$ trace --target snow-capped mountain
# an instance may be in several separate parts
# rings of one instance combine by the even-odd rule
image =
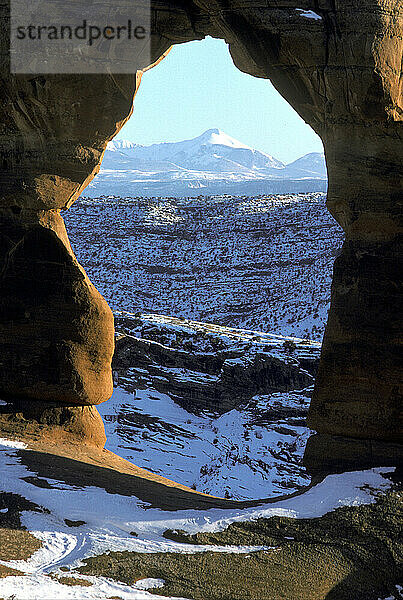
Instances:
[[[292,163],[287,165],[270,155],[252,148],[235,139],[218,129],[210,129],[194,139],[179,142],[163,143],[144,146],[125,140],[114,140],[108,144],[100,172],[86,190],[85,195],[92,197],[103,195],[117,194],[127,196],[156,196],[165,195],[181,197],[191,195],[197,190],[206,195],[240,193],[251,195],[260,193],[326,191],[326,167],[323,153],[311,153]]]
[[[310,153],[285,166],[284,172],[288,177],[297,179],[302,177],[320,177],[326,180],[327,176],[327,171],[325,157],[323,153]]]
[[[111,164],[115,164],[120,160],[124,164],[131,163],[132,167],[142,169],[147,165],[151,171],[163,163],[175,170],[184,169],[219,172],[247,172],[251,170],[262,169],[268,170],[281,169],[285,166],[282,162],[271,156],[253,149],[238,141],[218,129],[210,129],[194,139],[178,142],[154,144],[150,146],[141,146],[122,140],[113,141],[108,146],[104,160],[103,168],[107,168]]]

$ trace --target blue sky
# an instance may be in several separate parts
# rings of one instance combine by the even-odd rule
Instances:
[[[167,57],[157,66],[144,74],[140,88],[135,100],[135,109],[132,117],[117,137],[146,145],[159,142],[179,141],[196,137],[208,129],[219,128],[231,136],[252,147],[270,154],[285,162],[290,162],[307,153],[323,151],[321,140],[280,95],[269,81],[252,77],[241,72],[234,66],[224,40],[208,39],[175,46]]]

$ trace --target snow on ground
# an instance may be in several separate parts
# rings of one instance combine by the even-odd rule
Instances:
[[[149,588],[155,588],[164,586],[163,580],[144,579],[136,582],[132,587],[103,577],[78,576],[78,579],[90,582],[91,586],[77,585],[72,586],[61,583],[57,579],[41,573],[37,573],[33,575],[21,576],[11,576],[0,580],[0,592],[6,599],[17,600],[99,600],[117,597],[123,600],[161,600],[161,596],[152,594],[145,591]],[[174,600],[182,600],[175,598]]]
[[[270,345],[271,351],[280,349],[282,357],[284,353],[284,342],[288,340],[296,342],[298,357],[305,356],[319,357],[321,346],[321,342],[310,339],[269,332],[225,326],[213,323],[199,322],[180,317],[151,313],[140,313],[134,314],[124,311],[114,311],[115,317],[120,318],[127,317],[132,320],[138,319],[138,326],[131,329],[130,334],[140,336],[142,326],[147,325],[151,327],[162,326],[165,334],[170,335],[172,341],[177,334],[186,334],[192,338],[192,345],[197,344],[197,351],[212,351],[210,337],[220,341],[225,349],[235,348],[241,344],[252,342],[262,346]],[[206,346],[210,341],[210,347]]]
[[[23,479],[36,474],[22,463],[18,448],[4,442],[0,447],[0,490],[15,493],[47,509],[50,513],[24,511],[21,516],[23,525],[43,542],[43,546],[27,561],[0,561],[1,564],[21,570],[29,576],[16,576],[0,579],[0,596],[5,597],[14,594],[17,600],[28,600],[52,598],[106,598],[118,592],[121,597],[135,600],[155,598],[143,590],[150,582],[141,584],[143,588],[118,585],[104,578],[88,578],[94,585],[90,587],[71,587],[63,585],[47,576],[51,573],[60,575],[62,566],[78,566],[84,558],[115,550],[125,550],[143,552],[202,552],[213,549],[209,546],[196,546],[167,540],[162,535],[166,529],[182,529],[190,533],[223,530],[231,523],[278,515],[300,518],[318,517],[341,506],[353,506],[374,502],[377,492],[387,490],[392,484],[385,476],[394,470],[388,467],[327,476],[325,480],[294,497],[250,508],[164,511],[149,506],[136,498],[111,494],[94,486],[80,488],[48,478],[49,488],[39,487]],[[250,553],[262,547],[216,547],[214,551]],[[86,521],[84,525],[73,528],[66,526],[65,519]],[[275,552],[276,548],[265,548],[269,552]],[[138,537],[131,535],[134,530]]]
[[[5,438],[0,438],[0,447],[6,447],[18,449],[23,449],[27,447],[25,443],[13,440],[3,439]]]
[[[232,410],[220,416],[205,414],[197,416],[186,411],[176,404],[170,396],[149,388],[128,392],[117,386],[110,401],[98,407],[105,422],[107,437],[107,448],[140,466],[203,492],[235,499],[243,499],[273,496],[294,491],[307,484],[309,479],[302,465],[302,457],[306,441],[311,432],[302,424],[296,424],[286,418],[268,425],[263,416],[270,406],[286,401],[289,407],[294,401],[297,407],[308,406],[310,398],[301,393],[274,394],[272,398],[255,397],[249,410]]]
[[[120,197],[82,198],[63,214],[74,251],[93,282],[113,309],[170,314],[205,322],[320,340],[324,331],[330,299],[330,286],[334,259],[342,244],[343,232],[327,210],[325,193],[252,196],[211,196],[195,198],[126,198]]]
[[[318,342],[247,330],[242,330],[159,315],[115,312],[117,329],[145,343],[150,340],[160,348],[193,358],[194,370],[172,366],[174,358],[164,366],[151,360],[130,368],[116,376],[114,393],[111,399],[98,407],[104,419],[108,441],[107,448],[146,469],[151,470],[202,492],[234,499],[249,499],[275,496],[296,491],[308,483],[309,479],[302,464],[302,458],[306,442],[311,432],[306,426],[305,420],[312,392],[312,387],[292,391],[251,394],[239,406],[222,414],[211,412],[215,409],[197,411],[197,405],[202,404],[203,388],[214,383],[219,374],[206,372],[205,357],[218,360],[224,354],[226,367],[235,364],[242,366],[259,353],[287,362],[302,359],[314,361],[319,357],[320,346]],[[181,403],[182,394],[185,401],[190,394],[195,394],[193,404]],[[292,342],[292,355],[284,346]],[[160,384],[167,377],[170,385]]]
[[[298,11],[300,16],[303,17],[315,20],[322,20],[322,17],[313,11],[309,10],[302,9],[300,8],[295,9]]]

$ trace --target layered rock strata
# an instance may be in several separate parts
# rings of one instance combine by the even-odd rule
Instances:
[[[314,377],[301,367],[301,362],[297,356],[291,357],[284,351],[265,349],[263,344],[235,349],[218,350],[214,352],[198,352],[174,348],[152,340],[143,339],[129,335],[123,335],[117,341],[113,363],[113,367],[117,377],[131,373],[131,380],[136,381],[136,376],[132,373],[133,369],[142,374],[146,372],[152,377],[154,388],[169,395],[188,412],[198,414],[205,410],[220,414],[227,412],[250,400],[252,396],[306,388],[313,385]],[[141,380],[136,383],[141,385]]]

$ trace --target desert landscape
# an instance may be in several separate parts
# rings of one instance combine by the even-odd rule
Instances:
[[[109,2],[73,4],[14,0],[0,7],[0,425],[0,600],[176,600],[398,600],[403,598],[402,549],[401,288],[402,7],[398,0],[321,0],[249,2],[210,0],[129,2],[124,31],[131,32],[131,14],[144,19],[127,54],[111,21],[116,7]],[[100,34],[82,41],[71,24],[66,39],[17,35],[21,31],[39,31],[33,23],[62,19]],[[195,56],[204,43],[207,60]],[[161,74],[161,84],[151,85],[154,74]]]

